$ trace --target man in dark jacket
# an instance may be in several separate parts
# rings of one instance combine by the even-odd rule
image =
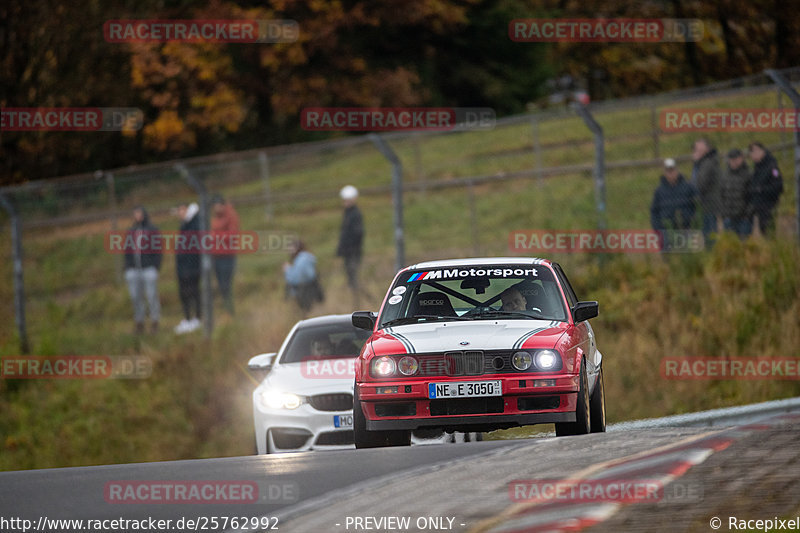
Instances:
[[[759,142],[754,142],[749,145],[749,154],[754,163],[754,169],[748,193],[754,214],[758,219],[758,225],[762,234],[770,234],[774,229],[774,213],[783,190],[783,180],[775,157]]]
[[[162,254],[159,246],[149,244],[157,241],[159,233],[158,228],[150,222],[147,211],[142,206],[138,206],[133,209],[134,224],[129,228],[126,242],[136,243],[132,248],[126,251],[124,258],[125,278],[134,307],[135,333],[140,334],[144,332],[145,308],[145,299],[148,303],[152,331],[157,332],[160,315],[160,304],[157,285],[162,258]]]
[[[702,138],[695,141],[693,147],[692,158],[694,162],[692,173],[692,184],[698,192],[701,207],[703,212],[702,219],[702,230],[707,246],[714,244],[710,237],[711,233],[721,231],[722,227],[720,186],[721,178],[721,172],[719,159],[717,151],[707,139]]]
[[[342,257],[349,285],[354,295],[356,308],[359,300],[358,271],[361,262],[364,231],[363,219],[361,212],[356,204],[358,193],[357,189],[350,185],[341,188],[340,195],[344,207],[344,211],[337,251],[337,256]]]
[[[187,244],[185,249],[176,250],[176,269],[179,285],[179,294],[185,318],[175,328],[175,333],[180,334],[193,331],[200,327],[201,308],[199,287],[201,267],[199,250],[192,249],[192,245]],[[199,206],[195,203],[187,205],[181,205],[178,209],[178,214],[182,222],[179,228],[180,234],[186,237],[185,242],[190,243],[193,236],[196,240],[200,235]]]
[[[745,238],[752,232],[751,216],[751,207],[749,203],[748,189],[751,177],[742,151],[735,148],[728,152],[728,162],[721,187],[722,213],[725,229],[736,232],[741,239]]]
[[[684,231],[689,229],[696,210],[696,192],[693,186],[687,182],[682,174],[678,170],[674,159],[669,158],[664,161],[664,171],[660,179],[660,183],[654,193],[650,209],[651,225],[653,229],[662,233],[665,249],[669,248],[670,237],[668,233],[675,230]]]

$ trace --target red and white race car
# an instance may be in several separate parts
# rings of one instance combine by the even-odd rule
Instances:
[[[353,326],[372,331],[357,360],[354,393],[354,439],[357,448],[409,445],[410,431],[419,428],[442,428],[448,431],[488,431],[530,424],[555,423],[556,435],[571,435],[605,431],[605,406],[601,357],[589,319],[598,315],[598,302],[579,301],[560,266],[550,260],[527,258],[486,258],[425,262],[408,267],[397,273],[378,314],[364,311],[352,313]]]

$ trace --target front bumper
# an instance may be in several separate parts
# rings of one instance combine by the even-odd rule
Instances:
[[[357,387],[368,430],[403,430],[427,427],[439,427],[461,431],[488,431],[532,424],[564,422],[574,422],[579,388],[579,376],[570,374],[498,374],[477,376],[441,377],[358,383]],[[491,381],[502,381],[502,396],[448,399],[429,399],[428,394],[429,383]],[[396,386],[398,393],[378,393],[377,389]]]
[[[334,416],[350,417],[353,411],[317,411],[306,403],[293,410],[280,410],[267,408],[255,397],[254,402],[254,420],[257,450],[259,454],[266,454],[268,449],[272,453],[303,451],[318,449],[334,450],[339,449],[348,449],[353,447],[353,429],[334,426]]]

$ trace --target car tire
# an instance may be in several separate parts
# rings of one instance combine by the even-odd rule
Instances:
[[[588,434],[591,429],[591,415],[589,405],[588,381],[585,364],[582,364],[580,374],[580,388],[578,394],[576,410],[576,422],[555,423],[556,436],[567,436]]]
[[[604,391],[604,385],[602,367],[601,367],[598,374],[595,389],[592,394],[590,400],[590,407],[591,433],[601,433],[606,431],[606,415]]]
[[[362,410],[357,390],[357,386],[354,386],[354,392],[353,419],[354,441],[356,449],[398,446],[410,446],[411,440],[411,430],[387,431],[368,431],[366,428],[366,418]]]
[[[467,442],[475,442],[482,441],[483,439],[482,433],[470,432],[464,434],[464,441]]]

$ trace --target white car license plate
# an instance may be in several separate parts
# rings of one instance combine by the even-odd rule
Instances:
[[[334,426],[337,428],[353,428],[353,415],[333,415]]]
[[[429,399],[444,398],[484,397],[491,396],[502,396],[502,385],[500,380],[494,381],[460,382],[432,383],[428,383]]]

